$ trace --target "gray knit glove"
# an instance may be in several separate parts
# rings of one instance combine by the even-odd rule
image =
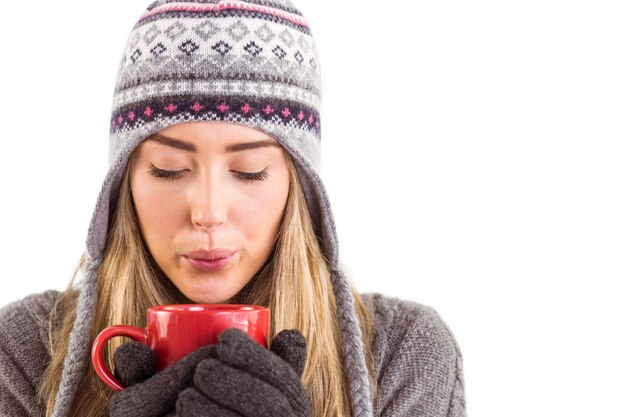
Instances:
[[[217,358],[206,359],[199,363],[193,378],[194,386],[181,391],[176,406],[176,417],[311,417],[311,411],[307,393],[300,379],[306,359],[306,342],[302,334],[296,330],[284,330],[275,337],[270,350],[263,348],[243,332],[237,329],[228,329],[221,334],[217,348]]]
[[[206,359],[216,357],[216,345],[202,347],[160,372],[155,373],[156,363],[154,352],[145,345],[135,342],[129,342],[120,346],[114,353],[115,374],[127,388],[115,392],[110,399],[108,406],[111,417],[153,417],[174,416],[175,405],[179,392],[192,385],[194,370],[199,362]]]

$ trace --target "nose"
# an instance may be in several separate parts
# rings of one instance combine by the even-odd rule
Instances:
[[[214,179],[212,180],[199,181],[198,184],[191,189],[190,204],[190,216],[193,226],[199,228],[209,230],[224,224],[227,220],[228,210],[228,197],[225,186],[220,185],[218,180]]]

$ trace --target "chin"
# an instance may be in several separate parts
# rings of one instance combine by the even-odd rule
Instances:
[[[197,291],[191,291],[188,293],[183,293],[186,297],[195,303],[200,304],[231,304],[233,299],[236,294],[232,294],[206,293],[204,294]]]
[[[176,280],[171,280],[174,284],[184,296],[195,303],[202,304],[231,304],[237,295],[245,285],[236,278],[238,277],[228,274],[223,275],[205,276],[181,276]]]

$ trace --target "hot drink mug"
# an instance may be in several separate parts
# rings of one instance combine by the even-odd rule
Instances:
[[[144,344],[154,351],[157,361],[157,371],[161,370],[201,347],[211,344],[217,343],[219,335],[228,328],[237,328],[248,334],[256,342],[267,348],[270,320],[269,308],[250,305],[222,304],[180,304],[151,307],[147,312],[147,328],[142,328],[125,325],[114,325],[103,330],[95,339],[91,354],[92,362],[96,372],[105,383],[115,390],[120,390],[125,387],[109,370],[104,359],[104,349],[108,340],[117,336],[125,336]]]

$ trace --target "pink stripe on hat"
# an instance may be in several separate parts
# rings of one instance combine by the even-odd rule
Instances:
[[[201,12],[207,12],[221,10],[234,9],[258,12],[268,15],[275,16],[301,26],[308,28],[307,23],[303,20],[294,16],[277,10],[277,9],[259,6],[254,6],[249,4],[236,2],[226,2],[217,4],[201,6],[173,5],[166,5],[158,7],[143,15],[139,20],[140,21],[157,14],[176,11]]]

